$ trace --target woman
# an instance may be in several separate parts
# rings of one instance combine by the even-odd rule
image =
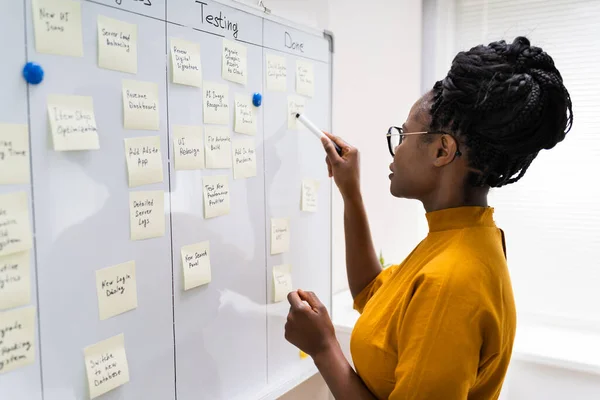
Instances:
[[[402,264],[382,270],[375,253],[360,192],[358,151],[337,137],[323,140],[329,169],[343,197],[348,281],[357,311],[361,313],[351,338],[351,350],[356,370],[352,369],[341,352],[327,311],[313,293],[297,290],[287,296],[291,306],[286,327],[286,339],[312,357],[336,399],[498,399],[511,354],[516,325],[516,316],[511,283],[506,263],[503,232],[496,227],[487,200],[488,190],[516,182],[523,176],[541,149],[550,149],[564,139],[572,124],[571,100],[551,57],[521,36],[511,44],[501,41],[458,53],[446,77],[414,104],[403,127],[390,127],[387,137],[393,159],[390,178],[392,196],[421,200],[429,225],[429,234]],[[343,148],[342,156],[337,156],[331,141]]]

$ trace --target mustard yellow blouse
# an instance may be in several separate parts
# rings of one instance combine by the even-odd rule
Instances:
[[[516,314],[510,278],[504,253],[502,234],[493,221],[493,208],[463,207],[428,213],[429,233],[401,265],[389,267],[379,274],[355,299],[355,308],[362,314],[358,320],[351,338],[351,351],[356,370],[369,389],[380,399],[442,400],[475,399],[489,400],[498,398],[511,355],[516,326]]]

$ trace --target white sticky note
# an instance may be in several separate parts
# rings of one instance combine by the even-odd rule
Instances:
[[[253,105],[251,97],[248,95],[244,95],[236,93],[235,98],[235,107],[234,112],[235,116],[234,123],[234,131],[242,134],[255,135],[257,132],[257,109]]]
[[[204,205],[204,218],[211,218],[229,214],[230,208],[230,200],[228,180],[228,176],[224,175],[220,176],[204,176],[203,179]]]
[[[32,7],[36,47],[37,52],[42,53],[53,54],[77,57],[83,57],[82,23],[81,20],[81,5],[79,1],[63,0],[33,0]]]
[[[136,308],[138,304],[137,297],[137,290],[135,268],[135,261],[131,261],[124,263],[102,269],[96,271],[96,285],[100,320],[104,320],[111,317]]]
[[[98,35],[98,61],[99,67],[107,69],[136,74],[137,72],[137,25],[117,20],[99,14],[97,23]]]
[[[184,290],[188,290],[211,282],[210,250],[208,241],[181,247],[181,255],[184,279]]]
[[[128,80],[122,80],[122,89],[124,116],[124,127],[127,129],[152,130],[159,130],[160,118],[159,112],[158,87],[157,83]]]
[[[293,130],[298,130],[302,128],[302,124],[297,122],[296,113],[303,114],[305,107],[305,102],[304,98],[297,96],[293,96],[288,96],[288,129]]]
[[[8,372],[27,365],[33,364],[35,360],[35,307],[25,307],[4,312],[0,312],[0,374]]]
[[[291,265],[286,264],[284,265],[273,266],[273,285],[274,289],[273,300],[275,302],[280,302],[286,300],[288,294],[293,290],[292,286]]]
[[[200,49],[200,44],[180,39],[171,38],[170,43],[172,74],[173,83],[197,87],[202,87],[202,75]]]
[[[310,179],[303,179],[302,183],[301,198],[301,210],[308,212],[316,212],[318,207],[318,193],[320,182],[316,180]]]
[[[32,238],[29,217],[29,212],[27,196],[26,192],[17,192],[13,193],[0,195],[0,256],[3,256],[23,251],[28,250],[32,247]]]
[[[165,233],[165,220],[164,195],[164,191],[132,191],[129,196],[130,206],[130,232],[131,240],[142,240],[151,238],[162,237]]]
[[[229,131],[226,127],[214,126],[205,126],[205,150],[206,168],[213,169],[227,169],[232,167],[231,146],[231,139]]]
[[[160,147],[160,136],[148,136],[144,137],[128,138],[124,139],[126,160],[128,172],[129,187],[135,187],[148,184],[163,182],[163,168]]]
[[[0,309],[5,309],[17,307],[30,303],[31,296],[30,271],[30,257],[29,250],[12,254],[6,256],[0,257]]]
[[[233,165],[234,179],[242,179],[257,176],[256,163],[256,156],[255,143],[254,139],[241,139],[233,141]]]
[[[302,95],[310,97],[314,97],[314,77],[313,64],[305,61],[298,60],[296,64],[296,92]]]
[[[290,235],[289,218],[271,218],[271,255],[280,254],[289,251],[290,243]]]
[[[29,183],[30,179],[30,175],[29,138],[27,125],[19,124],[0,124],[0,184],[16,184]]]
[[[65,151],[92,150],[99,149],[99,140],[95,117],[92,97],[86,96],[48,95],[47,100],[47,110],[53,141],[53,147],[55,151]]]
[[[90,399],[96,398],[128,382],[130,378],[128,364],[126,354],[123,333],[87,347],[84,350],[85,365]]]
[[[229,104],[228,93],[229,89],[227,85],[214,83],[205,81],[203,84],[203,117],[204,123],[211,124],[216,124],[227,125],[229,121]]]
[[[222,72],[222,78],[234,82],[246,85],[247,81],[247,48],[240,44],[223,38]]]
[[[272,91],[280,91],[285,92],[287,89],[287,66],[285,57],[270,54],[266,54],[266,60],[267,64],[266,73],[267,90]]]
[[[201,126],[173,126],[174,147],[173,147],[175,166],[175,170],[195,170],[205,168],[205,158],[203,140],[203,132]]]

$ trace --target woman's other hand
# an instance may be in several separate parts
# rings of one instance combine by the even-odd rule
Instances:
[[[285,339],[312,357],[325,353],[330,350],[337,341],[333,325],[329,316],[327,309],[320,301],[314,293],[299,290],[288,293],[288,300],[291,307],[287,318],[287,322],[285,326]]]
[[[329,176],[334,178],[334,180],[344,198],[348,199],[354,196],[360,195],[360,178],[359,153],[356,148],[348,144],[340,138],[325,132],[326,138],[322,138],[321,140],[327,154],[326,160],[329,172]],[[335,142],[342,150],[342,156],[338,155],[332,142]]]

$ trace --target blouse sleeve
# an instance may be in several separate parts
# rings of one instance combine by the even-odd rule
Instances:
[[[362,314],[363,311],[367,303],[377,291],[389,278],[391,276],[392,270],[396,268],[396,266],[391,266],[385,269],[384,269],[362,290],[354,299],[354,309]]]

